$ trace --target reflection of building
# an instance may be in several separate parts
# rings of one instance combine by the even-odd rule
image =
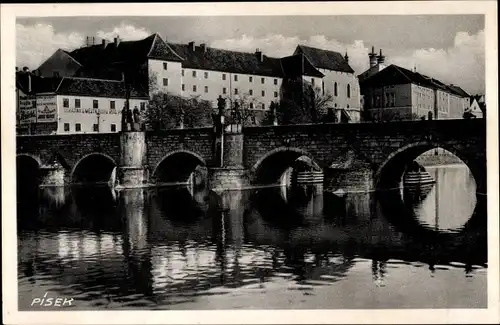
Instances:
[[[123,80],[107,80],[73,77],[42,77],[29,71],[17,72],[18,112],[19,133],[48,134],[100,133],[119,132],[121,127],[121,111],[125,104],[125,85]],[[147,101],[147,94],[132,90],[130,94],[130,108],[144,109]]]
[[[380,52],[376,64],[373,49],[370,55],[370,68],[359,76],[361,85],[361,91],[364,97],[364,107],[368,119],[386,120],[397,119],[451,119],[462,118],[464,112],[470,105],[469,95],[462,89],[455,85],[447,85],[436,79],[395,65],[384,66],[385,58]]]

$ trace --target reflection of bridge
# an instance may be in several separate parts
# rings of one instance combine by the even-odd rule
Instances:
[[[262,197],[248,197],[248,191],[226,191],[214,197],[209,192],[210,207],[204,206],[205,200],[191,197],[191,217],[181,221],[175,215],[181,206],[185,207],[190,192],[179,189],[177,194],[164,195],[139,189],[122,191],[117,197],[98,193],[97,197],[107,201],[96,205],[89,204],[92,197],[77,187],[71,195],[45,189],[44,204],[57,207],[49,211],[70,209],[86,215],[59,219],[68,228],[76,228],[78,236],[69,231],[55,237],[43,236],[34,241],[25,241],[20,250],[21,274],[60,275],[63,283],[79,283],[71,287],[77,294],[93,291],[96,296],[88,296],[90,300],[103,298],[98,291],[103,290],[113,298],[136,293],[142,295],[153,305],[160,303],[179,303],[221,287],[236,287],[262,283],[282,274],[294,275],[295,280],[312,280],[327,283],[338,280],[349,272],[354,256],[378,261],[397,259],[426,262],[430,264],[449,258],[467,263],[478,255],[478,249],[465,254],[460,245],[472,249],[459,236],[455,242],[447,236],[442,242],[435,237],[413,235],[408,237],[392,228],[378,213],[370,210],[370,194],[358,194],[338,203],[332,210],[339,211],[339,204],[345,204],[344,215],[333,215],[328,218],[307,218],[308,222],[292,227],[287,223],[273,220],[272,212],[261,208],[269,205],[259,201]],[[310,216],[321,213],[317,208],[324,205],[322,193],[314,197],[300,201],[293,197],[288,198],[301,215]],[[278,205],[287,204],[277,189],[273,189],[275,196],[263,193]],[[102,222],[102,205],[109,214],[108,223]],[[46,216],[43,222],[50,225],[55,219]],[[162,202],[165,197],[177,198],[167,202]],[[101,223],[91,222],[92,216]],[[52,195],[56,203],[49,202]],[[106,187],[101,191],[112,191]]]
[[[49,136],[17,136],[17,151],[20,169],[40,169],[43,185],[88,181],[108,181],[114,167],[118,167],[118,184],[124,187],[135,187],[157,182],[185,182],[198,165],[208,167],[208,181],[211,188],[221,187],[226,188],[243,187],[248,185],[277,183],[285,170],[299,158],[305,156],[312,159],[311,167],[321,168],[325,174],[326,182],[338,182],[334,186],[344,186],[348,183],[370,188],[375,185],[390,186],[399,180],[405,165],[422,153],[432,148],[441,147],[453,153],[469,166],[478,186],[478,191],[486,193],[486,127],[484,119],[470,120],[447,120],[398,122],[379,124],[336,124],[253,127],[244,128],[242,132],[218,134],[211,129],[190,129],[155,132],[129,132],[117,134],[92,134]],[[22,172],[28,177],[29,172]]]

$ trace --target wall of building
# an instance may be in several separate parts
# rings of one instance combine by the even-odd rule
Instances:
[[[437,92],[437,110],[439,119],[447,119],[462,118],[464,111],[464,107],[467,101],[461,97],[439,90]]]
[[[37,70],[39,71],[41,76],[46,77],[53,77],[55,73],[58,73],[60,77],[70,76],[74,76],[77,70],[81,68],[81,65],[65,52],[63,50],[59,49],[50,57],[44,62],[40,66]]]
[[[121,131],[121,112],[125,104],[125,98],[100,98],[81,96],[75,96],[57,95],[58,124],[57,131],[58,134],[91,133],[108,133],[112,132],[112,125],[115,125],[115,133]],[[147,100],[143,99],[130,99],[130,105],[131,109],[137,108],[141,109],[141,103],[147,104]],[[93,109],[93,101],[98,100],[98,109]],[[81,126],[81,130],[76,132],[76,125],[78,122]],[[76,99],[80,99],[80,108],[76,107]],[[68,98],[68,107],[64,107],[64,100]],[[94,125],[98,125],[99,132],[94,131]],[[111,101],[114,101],[115,110],[111,108]],[[65,131],[65,124],[69,124],[69,130]]]
[[[231,101],[238,100],[245,100],[248,104],[253,103],[253,109],[258,111],[263,110],[262,105],[264,105],[264,110],[268,110],[271,102],[279,100],[282,82],[282,78],[247,74],[228,73],[226,72],[184,68],[182,83],[184,86],[183,96],[188,97],[197,96],[201,99],[212,102],[214,108],[217,107],[217,98],[220,96],[227,99],[226,108],[229,108]],[[222,78],[225,74],[225,80]],[[264,83],[261,82],[264,78]],[[196,86],[196,91],[193,87]]]
[[[401,84],[399,85],[395,85],[366,89],[365,102],[365,107],[374,115],[380,114],[384,110],[390,110],[397,111],[400,116],[410,116],[412,113],[412,88],[411,84]]]
[[[181,85],[182,83],[182,78],[181,74],[182,66],[180,62],[166,61],[153,59],[149,59],[148,64],[149,78],[156,78],[156,85],[155,89],[150,90],[150,94],[154,92],[168,92],[177,95],[182,95]],[[164,79],[168,79],[168,85],[164,86]],[[166,68],[165,70],[164,64],[166,64]]]
[[[433,118],[436,118],[435,113],[434,107],[435,105],[434,101],[435,96],[435,92],[433,89],[413,84],[411,85],[412,93],[411,97],[412,101],[412,113],[417,115],[419,117],[425,117],[425,119],[429,119],[429,112],[431,112]]]

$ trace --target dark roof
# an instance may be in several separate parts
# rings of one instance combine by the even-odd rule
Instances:
[[[252,53],[232,51],[199,46],[195,46],[194,49],[187,44],[177,44],[169,43],[169,45],[177,54],[185,59],[182,63],[183,67],[193,69],[212,70],[233,73],[250,74],[266,76],[282,77],[283,73],[280,59],[269,57],[264,54],[261,62],[258,53]]]
[[[60,82],[60,78],[46,78],[38,76],[30,72],[16,72],[16,87],[21,90],[26,94],[30,93],[34,94],[37,93],[52,92],[56,89]],[[31,82],[31,93],[29,89]],[[28,79],[31,78],[31,80]]]
[[[55,93],[63,95],[86,96],[100,97],[121,98],[125,98],[125,84],[123,81],[109,80],[95,79],[83,78],[65,77],[60,80],[58,87],[54,91]],[[131,89],[130,98],[148,98],[147,92],[139,89]]]
[[[281,58],[281,62],[283,71],[284,72],[284,76],[289,77],[294,77],[306,75],[307,76],[320,77],[321,79],[325,75],[318,70],[317,70],[303,54],[299,52],[299,54]]]
[[[183,61],[156,32],[155,33],[141,40],[131,41],[120,41],[118,45],[113,42],[109,42],[105,47],[101,44],[80,48],[67,53],[85,67],[92,66],[102,66],[110,63],[123,62],[142,62],[147,58],[171,61]]]
[[[373,86],[384,86],[411,83],[433,89],[438,89],[463,97],[468,97],[469,95],[458,86],[450,85],[445,84],[439,80],[395,65],[391,65],[381,71],[361,81],[361,87],[363,88]]]
[[[302,45],[298,45],[295,54],[303,53],[316,68],[322,68],[342,72],[350,73],[354,73],[354,71],[342,55],[343,54],[333,51],[320,49],[306,46]]]

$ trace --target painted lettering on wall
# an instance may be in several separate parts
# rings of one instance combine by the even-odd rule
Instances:
[[[37,118],[36,105],[36,96],[32,95],[19,94],[19,120],[20,124],[24,124],[35,123]]]
[[[37,114],[37,122],[53,122],[57,121],[57,105],[56,96],[37,96],[36,100]]]
[[[64,108],[64,112],[67,113],[74,113],[89,114],[96,115],[97,113],[102,114],[119,114],[119,111],[115,109],[108,109],[110,110],[105,109],[85,108]]]

